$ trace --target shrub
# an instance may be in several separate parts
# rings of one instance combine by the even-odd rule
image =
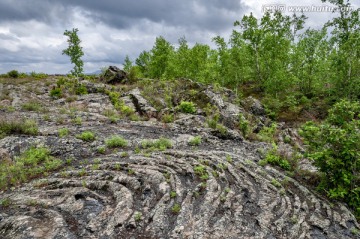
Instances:
[[[78,117],[74,118],[71,120],[73,124],[78,125],[82,125],[82,118],[81,117]]]
[[[48,77],[48,75],[44,73],[37,73],[33,71],[30,73],[30,76],[36,79],[41,80],[39,79],[44,79]]]
[[[0,119],[0,138],[7,136],[5,135],[16,134],[37,135],[38,133],[38,126],[36,122],[36,121],[29,119],[21,119],[15,120],[17,119],[7,119],[3,118],[5,119]]]
[[[188,113],[192,114],[196,113],[196,107],[194,103],[192,102],[185,101],[181,101],[180,105],[178,106],[180,111],[184,113]]]
[[[171,209],[171,210],[174,214],[178,214],[180,212],[181,208],[181,206],[177,203],[175,203]]]
[[[166,123],[170,123],[174,121],[174,115],[172,114],[164,114],[161,119],[162,121],[162,122]]]
[[[76,138],[80,139],[84,141],[90,142],[95,140],[95,135],[90,131],[84,131],[83,133],[76,135]]]
[[[44,147],[37,148],[33,147],[24,152],[20,157],[15,157],[14,161],[10,162],[6,161],[2,161],[0,164],[0,189],[5,189],[10,186],[14,186],[20,183],[27,182],[29,179],[37,177],[44,174],[45,172],[50,171],[57,169],[62,165],[62,161],[51,156],[50,155],[50,150]]]
[[[129,144],[128,143],[124,138],[120,136],[115,135],[111,137],[105,141],[106,146],[109,148],[125,147]]]
[[[176,198],[177,195],[176,191],[171,191],[170,194],[170,198]]]
[[[277,129],[277,125],[278,124],[274,123],[269,127],[263,127],[257,135],[257,138],[261,141],[272,143],[273,141],[274,143],[276,130]]]
[[[34,111],[38,112],[42,110],[42,107],[40,103],[35,101],[31,101],[26,103],[25,103],[21,106],[23,110],[30,111]]]
[[[322,174],[321,181],[319,188],[325,191],[330,198],[341,199],[348,203],[355,211],[358,216],[360,216],[360,177],[359,179],[360,165],[358,162],[360,157],[360,104],[357,102],[351,102],[347,100],[342,100],[337,103],[329,110],[329,114],[325,121],[321,124],[316,124],[312,122],[307,122],[302,128],[301,134],[304,138],[305,142],[308,146],[307,152],[307,156],[313,160],[316,166]]]
[[[20,74],[17,70],[12,70],[8,72],[7,75],[12,78],[17,78],[21,75]]]
[[[88,94],[87,89],[84,85],[80,84],[76,86],[75,89],[75,94],[78,95],[83,95]]]
[[[265,159],[260,161],[259,163],[261,166],[265,166],[268,163],[274,166],[278,166],[283,169],[285,170],[289,170],[291,169],[291,165],[288,160],[279,155],[278,151],[277,150],[277,146],[274,142],[273,147],[273,148],[267,152]]]
[[[134,220],[138,222],[139,221],[141,221],[142,217],[142,213],[140,212],[136,212],[134,215]]]
[[[239,116],[239,128],[245,138],[247,136],[250,130],[249,127],[249,122],[245,117],[244,115],[240,113]]]
[[[149,149],[153,151],[158,150],[163,151],[167,149],[172,147],[172,144],[170,140],[165,138],[160,138],[160,139],[152,141],[148,140],[143,140],[141,143],[141,147],[145,149]]]
[[[53,87],[55,88],[51,89],[49,95],[53,98],[61,98],[63,93],[62,94],[62,89],[59,87]]]
[[[189,140],[188,144],[191,146],[196,146],[200,145],[202,140],[201,136],[197,136],[193,137],[193,138]]]
[[[65,128],[60,129],[58,131],[59,137],[64,137],[68,135],[69,133],[69,129]]]

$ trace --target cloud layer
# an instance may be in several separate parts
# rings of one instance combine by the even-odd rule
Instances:
[[[152,46],[156,37],[161,35],[174,44],[184,35],[190,44],[197,42],[211,44],[211,38],[217,35],[228,36],[231,32],[234,21],[241,19],[243,15],[252,12],[261,17],[262,4],[273,3],[269,0],[260,2],[255,0],[185,0],[181,1],[167,0],[138,0],[134,1],[116,0],[9,0],[0,0],[0,73],[4,73],[14,69],[24,72],[68,73],[72,68],[67,57],[60,54],[67,47],[66,38],[62,33],[67,29],[78,28],[84,52],[85,72],[92,72],[110,64],[121,65],[127,54],[134,60],[142,50],[149,50]],[[325,20],[329,18],[330,13],[312,14],[309,24],[316,27],[320,20]],[[309,0],[303,0],[303,5],[316,3]],[[285,3],[296,5],[296,0],[290,0]],[[316,4],[321,5],[321,1],[319,0]]]

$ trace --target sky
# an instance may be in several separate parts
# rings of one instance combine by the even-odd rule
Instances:
[[[236,20],[240,20],[244,15],[252,13],[259,18],[264,14],[263,10],[272,7],[284,7],[284,13],[292,16],[291,8],[297,6],[309,7],[314,6],[333,6],[328,3],[323,3],[319,0],[253,0],[109,0],[0,0],[0,73],[5,73],[13,69],[23,72],[41,72],[51,74],[68,74],[72,68],[69,57],[61,54],[63,49],[67,48],[67,37],[63,35],[64,31],[77,28],[83,50],[84,72],[89,73],[95,72],[106,66],[113,65],[121,67],[125,57],[127,54],[133,62],[142,50],[150,50],[157,36],[162,36],[176,47],[179,38],[185,37],[189,44],[202,43],[213,46],[211,39],[219,35],[227,39],[234,28],[233,24]],[[319,28],[335,14],[330,11],[326,10],[309,11],[304,14],[309,17],[306,23],[306,27]],[[351,1],[354,8],[360,8],[360,3],[352,3],[358,1]]]

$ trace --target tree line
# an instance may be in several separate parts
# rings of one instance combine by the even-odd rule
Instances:
[[[331,3],[336,5],[340,11],[338,15],[329,21],[320,29],[305,29],[306,15],[299,15],[287,16],[278,11],[272,12],[268,11],[260,18],[256,18],[253,14],[245,15],[240,21],[236,21],[229,42],[220,36],[214,37],[215,49],[205,44],[196,43],[194,46],[190,46],[184,37],[180,38],[176,48],[162,36],[157,37],[151,51],[143,51],[133,63],[127,55],[124,64],[125,70],[135,72],[137,76],[155,79],[189,78],[204,83],[216,83],[229,88],[236,89],[247,84],[252,84],[254,91],[279,101],[273,102],[273,107],[276,108],[276,103],[285,102],[295,105],[311,99],[325,98],[330,102],[334,102],[339,98],[360,99],[360,30],[359,9],[347,12],[351,3],[340,0],[327,0]]]

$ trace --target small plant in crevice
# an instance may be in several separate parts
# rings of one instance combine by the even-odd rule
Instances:
[[[282,186],[280,182],[273,178],[271,181],[271,184],[278,188],[280,188]]]
[[[0,200],[0,206],[3,207],[8,207],[12,205],[12,200],[9,198],[4,198]]]
[[[105,140],[105,144],[108,148],[112,148],[125,147],[128,145],[128,142],[122,137],[118,135],[114,135],[109,138]]]
[[[98,147],[96,151],[101,154],[105,154],[106,152],[106,147],[105,146],[102,146]]]
[[[174,122],[175,116],[174,118],[174,114],[167,113],[163,115],[162,114],[161,121],[164,123],[170,123]]]
[[[72,119],[71,122],[75,125],[81,126],[82,124],[82,118],[80,117],[76,117]]]
[[[176,203],[175,203],[171,209],[172,213],[177,214],[180,212],[181,208],[180,204]]]
[[[50,149],[43,147],[31,147],[22,154],[16,158],[11,162],[5,161],[0,162],[0,190],[26,182],[33,178],[43,175],[45,175],[49,172],[57,169],[62,166],[63,162],[60,160],[55,158],[50,155]]]
[[[240,132],[241,130],[242,135],[246,138],[250,132],[250,129],[249,122],[246,118],[241,112],[238,117],[239,119],[239,123],[238,121]]]
[[[195,174],[199,176],[200,179],[205,181],[209,178],[209,174],[207,173],[206,166],[202,165],[198,165],[193,168]]]
[[[62,128],[58,130],[58,134],[60,138],[68,136],[70,132],[68,128]]]
[[[16,119],[0,118],[0,139],[8,135],[17,134],[33,135],[37,135],[38,133],[38,125],[36,121],[31,119],[25,119],[19,118],[21,119]]]
[[[283,157],[280,155],[279,154],[277,150],[277,145],[275,144],[273,144],[273,148],[267,152],[267,153],[264,160],[259,161],[259,165],[264,166],[269,163],[270,164],[274,166],[278,166],[283,169],[286,170],[291,170],[291,165],[288,160]]]
[[[62,88],[58,87],[54,87],[50,90],[49,95],[49,96],[53,98],[54,99],[58,99],[62,97],[63,95]]]
[[[134,215],[134,219],[137,223],[138,222],[142,220],[142,213],[140,212],[135,212]]]
[[[93,132],[89,131],[85,131],[80,134],[76,135],[76,138],[80,139],[84,141],[89,142],[94,141],[96,137],[95,136]]]
[[[195,114],[197,110],[196,111],[196,107],[194,103],[192,102],[185,101],[181,101],[178,107],[179,110],[184,113]]]
[[[33,111],[38,112],[42,111],[42,106],[39,102],[35,101],[29,101],[29,102],[22,104],[21,107],[23,110],[29,111]]]
[[[232,163],[233,161],[232,157],[230,155],[226,155],[226,160],[228,163]]]
[[[188,144],[191,146],[198,146],[200,145],[202,141],[202,137],[200,136],[196,136],[192,138],[188,141]]]
[[[257,135],[257,139],[264,142],[273,143],[275,142],[275,136],[277,128],[277,124],[275,123],[274,123],[269,127],[263,127]]]
[[[129,168],[128,171],[128,175],[134,175],[135,173],[135,171],[133,169]]]
[[[151,151],[163,151],[167,149],[172,147],[172,143],[171,140],[165,138],[161,138],[157,140],[145,140],[141,141],[141,148],[150,150]]]
[[[171,191],[170,194],[170,198],[176,198],[177,195],[176,191]]]

